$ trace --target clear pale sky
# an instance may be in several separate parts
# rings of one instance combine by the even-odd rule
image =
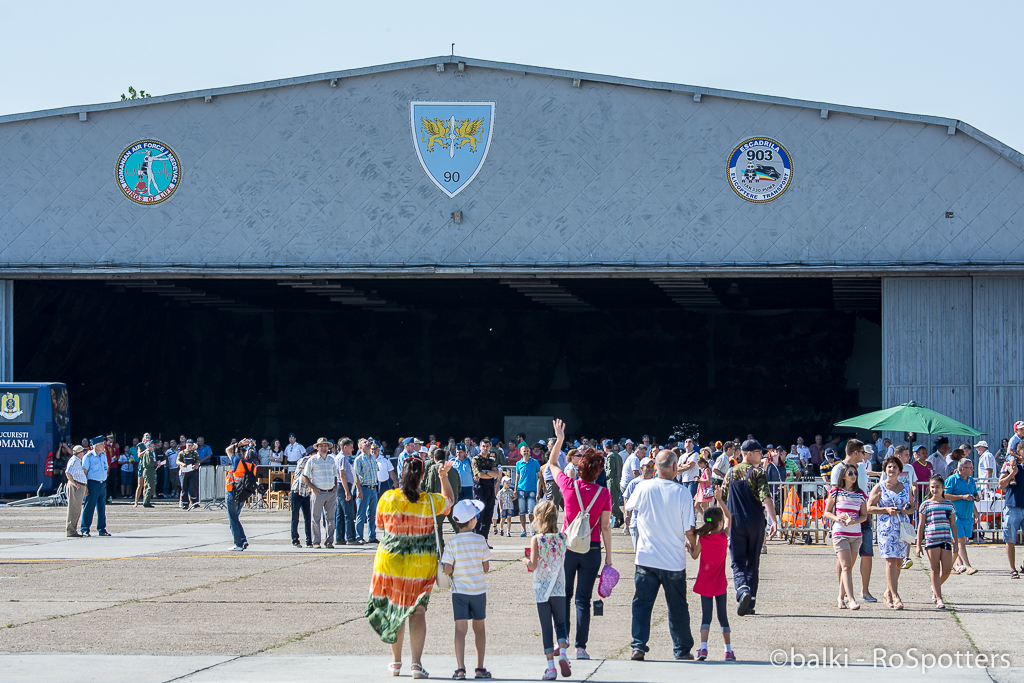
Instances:
[[[448,54],[454,41],[456,54],[475,58],[735,90],[962,119],[1018,150],[1024,150],[1021,114],[1024,97],[1019,84],[1020,52],[1015,34],[1024,19],[1024,2],[973,3],[863,0],[854,3],[763,0],[756,2],[551,1],[485,2],[481,0],[398,2],[333,2],[307,0],[288,2],[205,0],[71,2],[56,0],[46,3],[0,0],[0,114],[113,101],[132,84],[156,95],[275,79]]]

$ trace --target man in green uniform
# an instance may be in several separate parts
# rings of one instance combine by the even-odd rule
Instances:
[[[431,461],[427,463],[425,472],[422,482],[422,491],[432,493],[442,493],[440,474],[441,467],[447,459],[447,452],[442,448],[433,449]],[[459,472],[452,469],[446,474],[456,498],[461,490],[461,480]],[[436,519],[436,523],[439,527],[443,524],[444,516],[439,514]],[[442,554],[444,549],[443,533],[439,550]],[[449,513],[448,519],[457,530],[454,520]]]
[[[155,490],[155,484],[157,461],[153,441],[147,441],[145,450],[141,451],[140,462],[145,483],[143,507],[151,508],[155,506],[151,503]]]
[[[623,524],[623,513],[620,502],[621,498],[620,483],[622,472],[623,462],[612,441],[607,439],[601,442],[605,453],[606,463],[607,486],[610,493],[612,505],[613,527],[617,528]]]

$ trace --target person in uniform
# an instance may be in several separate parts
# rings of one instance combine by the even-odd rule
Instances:
[[[81,518],[82,509],[88,482],[82,463],[84,448],[77,444],[73,449],[73,453],[65,468],[65,473],[67,478],[66,491],[68,506],[66,522],[66,536],[71,537],[82,537],[77,529]]]
[[[148,508],[153,508],[152,499],[155,492],[157,459],[153,440],[145,443],[145,448],[140,455],[140,466],[144,481],[144,486],[143,507]]]
[[[623,513],[620,502],[621,498],[621,491],[620,487],[622,474],[623,462],[621,457],[614,447],[613,443],[609,438],[601,442],[605,453],[605,470],[607,474],[607,485],[611,496],[612,506],[612,525],[615,529],[623,524]]]
[[[742,616],[754,614],[759,577],[759,564],[761,552],[765,539],[765,509],[771,524],[768,537],[773,537],[779,528],[778,518],[771,497],[765,472],[761,468],[762,448],[759,442],[749,438],[741,446],[743,461],[731,468],[726,476],[723,493],[731,517],[730,532],[730,547],[732,551],[732,564],[737,603],[737,615]]]
[[[87,479],[87,491],[84,510],[81,518],[80,531],[81,536],[88,536],[94,511],[97,516],[97,530],[99,536],[111,536],[106,530],[106,518],[105,511],[108,473],[109,467],[105,446],[105,439],[100,435],[90,440],[92,448],[83,459],[82,467]]]
[[[487,439],[480,439],[480,453],[472,459],[473,485],[473,497],[484,504],[484,508],[478,516],[475,532],[487,539],[489,535],[496,498],[496,480],[502,475],[496,459],[491,452],[492,443]]]

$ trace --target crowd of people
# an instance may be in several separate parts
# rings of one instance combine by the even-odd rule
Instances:
[[[506,445],[489,437],[447,441],[404,437],[392,457],[377,439],[321,438],[307,448],[291,433],[286,444],[235,440],[225,448],[227,509],[235,552],[249,546],[239,517],[246,500],[256,492],[256,467],[291,467],[291,541],[301,548],[300,516],[308,548],[377,544],[366,615],[373,630],[394,649],[390,673],[399,675],[406,621],[411,642],[413,678],[427,678],[421,660],[426,628],[425,612],[436,584],[451,588],[455,622],[456,679],[466,678],[465,643],[470,621],[476,637],[476,678],[491,677],[485,666],[486,577],[491,556],[490,535],[529,537],[529,551],[523,561],[532,578],[546,660],[545,681],[570,672],[569,651],[586,660],[592,614],[602,608],[593,591],[605,598],[617,579],[611,550],[613,528],[629,535],[635,552],[631,658],[642,661],[648,651],[653,603],[661,590],[668,605],[668,626],[676,659],[707,659],[711,620],[716,617],[723,636],[726,660],[732,660],[725,561],[730,554],[737,616],[756,614],[760,557],[780,527],[778,491],[782,481],[826,489],[824,513],[836,558],[837,609],[860,610],[863,602],[878,602],[869,591],[875,546],[885,563],[885,605],[903,610],[899,589],[900,571],[912,565],[911,551],[929,563],[934,606],[943,610],[942,583],[953,573],[975,574],[967,553],[981,496],[998,495],[1004,498],[1004,540],[1012,578],[1019,578],[1014,547],[1024,514],[1024,421],[1014,424],[1014,435],[993,455],[984,440],[951,448],[948,438],[937,438],[933,452],[876,438],[874,443],[816,437],[811,445],[764,446],[752,435],[701,449],[692,437],[656,445],[651,438],[567,442],[564,423],[555,419],[552,438],[532,443],[521,433]],[[66,469],[69,488],[68,536],[88,536],[95,511],[99,536],[106,536],[104,502],[118,492],[151,507],[153,496],[180,494],[182,508],[194,507],[193,481],[214,455],[201,438],[158,443],[148,433],[122,453],[110,435],[75,447]],[[700,644],[695,654],[686,595],[687,556],[699,564],[692,590],[701,596]],[[122,474],[119,491],[109,483],[114,462]],[[441,531],[447,522],[455,535],[446,542]],[[852,577],[859,558],[860,589]],[[983,477],[975,479],[975,459]]]

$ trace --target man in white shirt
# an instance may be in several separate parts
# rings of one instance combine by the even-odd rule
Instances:
[[[996,460],[993,453],[989,451],[987,441],[981,440],[974,445],[978,455],[978,478],[982,480],[987,479],[991,479],[997,476],[996,470],[997,468]],[[991,491],[991,486],[988,484],[982,484],[981,488],[986,491]]]
[[[695,448],[695,441],[691,438],[687,438],[684,442],[684,450],[678,461],[677,469],[679,478],[678,480],[688,488],[692,497],[696,494],[697,484],[697,477],[699,473],[697,462],[699,455]]]
[[[166,453],[167,457],[167,479],[170,496],[176,499],[180,497],[180,489],[181,485],[179,473],[178,453],[186,448],[186,442],[182,441],[177,444],[177,448],[169,448]]]
[[[951,448],[947,437],[940,437],[936,442],[936,451],[929,456],[928,460],[932,465],[934,472],[944,475],[949,463],[948,458]]]
[[[721,485],[724,481],[732,465],[730,460],[737,456],[737,445],[731,441],[724,444],[722,453],[713,464],[712,471],[713,482],[717,485]]]
[[[805,464],[810,461],[811,456],[811,452],[809,448],[805,446],[805,443],[803,437],[797,437],[797,452],[800,456],[801,464]]]
[[[305,448],[302,444],[297,442],[296,436],[293,432],[288,435],[288,445],[285,447],[284,452],[289,465],[294,466],[305,454]]]
[[[375,459],[378,466],[378,497],[382,495],[387,491],[398,486],[398,480],[396,475],[394,466],[388,457],[383,454],[379,445],[374,442],[371,446],[371,454]]]
[[[620,484],[621,490],[624,491],[629,484],[635,477],[640,476],[641,468],[640,459],[635,452],[628,452],[624,459]]]
[[[686,553],[695,544],[693,500],[688,488],[674,481],[677,471],[677,457],[671,450],[661,450],[656,457],[657,477],[636,488],[626,503],[637,529],[635,565],[635,592],[632,604],[632,660],[641,661],[649,650],[647,645],[650,635],[652,609],[660,586],[664,591],[668,612],[668,621],[674,656],[678,660],[693,660],[691,650],[694,644],[686,599]]]
[[[81,445],[76,445],[73,450],[73,454],[65,468],[67,483],[65,489],[68,501],[68,509],[66,519],[66,537],[81,537],[77,530],[81,515],[88,480],[82,466],[84,449]]]

